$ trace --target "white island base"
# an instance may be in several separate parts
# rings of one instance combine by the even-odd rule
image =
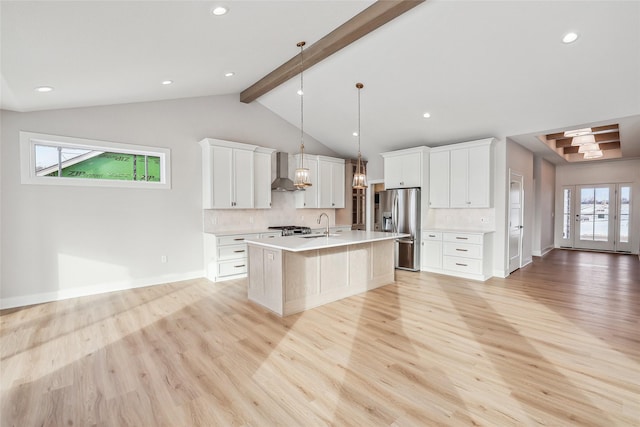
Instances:
[[[286,316],[376,288],[394,282],[394,254],[395,244],[393,240],[380,240],[371,242],[359,243],[294,252],[283,249],[253,244],[249,241],[249,281],[248,298],[282,316]]]

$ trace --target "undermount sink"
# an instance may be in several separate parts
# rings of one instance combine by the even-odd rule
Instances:
[[[334,237],[341,236],[338,234],[314,234],[312,235],[300,236],[300,238],[309,239],[313,238],[328,237]]]

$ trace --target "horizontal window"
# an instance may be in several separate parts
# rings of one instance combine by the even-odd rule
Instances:
[[[21,173],[22,183],[30,184],[98,186],[148,188],[170,188],[170,150],[159,148],[77,138],[24,132],[20,132],[21,150]]]

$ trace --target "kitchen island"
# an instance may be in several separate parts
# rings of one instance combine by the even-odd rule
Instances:
[[[248,296],[250,300],[267,308],[281,316],[285,316],[302,311],[389,284],[394,282],[395,240],[409,235],[398,233],[391,233],[367,231],[347,231],[337,234],[300,235],[267,239],[247,239],[249,254],[249,277]]]

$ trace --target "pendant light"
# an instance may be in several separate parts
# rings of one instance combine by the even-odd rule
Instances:
[[[603,157],[603,152],[600,150],[596,150],[594,151],[590,151],[583,154],[583,158],[586,160],[601,158]]]
[[[361,119],[360,96],[360,92],[363,87],[363,83],[357,83],[355,85],[358,90],[358,151],[357,168],[355,174],[354,172],[352,187],[355,189],[364,189],[368,188],[366,176],[366,171],[362,165],[361,146]]]
[[[588,144],[580,145],[578,149],[578,153],[585,153],[593,151],[599,151],[600,149],[599,145],[598,143],[594,143],[592,144]]]
[[[303,48],[307,42],[302,41],[297,43],[297,45],[300,49],[300,89],[298,93],[300,97],[300,118],[301,122],[300,127],[301,136],[300,151],[300,166],[295,170],[294,185],[297,189],[302,190],[312,185],[310,178],[310,174],[309,169],[304,167],[304,100],[303,73],[304,68],[303,63]]]

